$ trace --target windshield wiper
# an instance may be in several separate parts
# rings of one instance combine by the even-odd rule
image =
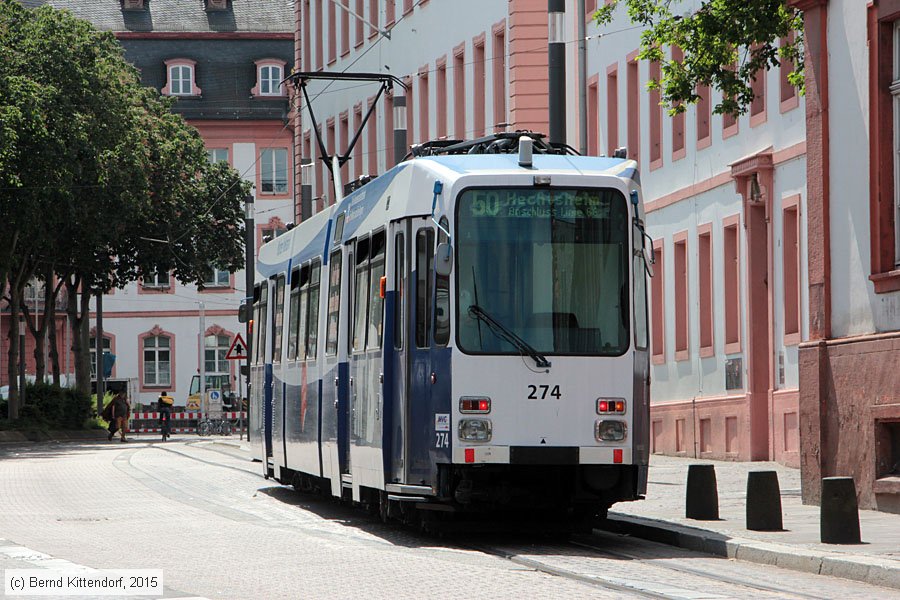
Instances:
[[[539,353],[530,345],[508,328],[496,320],[478,305],[471,305],[468,310],[469,315],[486,323],[491,330],[499,337],[509,342],[519,350],[531,357],[539,368],[548,368],[552,365],[543,355]]]

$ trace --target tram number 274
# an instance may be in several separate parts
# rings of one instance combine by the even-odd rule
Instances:
[[[528,399],[533,400],[540,400],[547,399],[548,396],[557,399],[561,399],[561,394],[559,385],[528,385],[529,392]]]
[[[436,441],[435,448],[449,448],[449,432],[436,432]]]

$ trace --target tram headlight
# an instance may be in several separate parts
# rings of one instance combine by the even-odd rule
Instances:
[[[490,419],[460,419],[458,427],[458,436],[461,441],[480,442],[490,441],[492,437],[492,425]]]
[[[627,434],[627,422],[619,420],[598,420],[595,424],[595,439],[598,441],[615,442],[624,441]]]

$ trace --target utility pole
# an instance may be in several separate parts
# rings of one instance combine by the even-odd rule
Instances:
[[[199,301],[199,330],[200,352],[199,363],[200,387],[201,417],[207,417],[209,410],[206,395],[205,368],[205,319],[204,302]]]
[[[103,361],[103,341],[102,304],[103,292],[98,292],[96,300],[96,330],[95,345],[96,367],[96,379],[97,383],[96,387],[97,397],[97,415],[101,414],[103,410],[103,401],[105,394],[104,368]]]
[[[301,173],[301,207],[300,222],[303,222],[312,216],[312,184],[311,180],[312,176],[313,162],[313,158],[302,158],[300,167]]]
[[[254,197],[249,193],[245,198],[245,308],[247,312],[246,333],[245,344],[248,358],[246,362],[247,366],[245,370],[247,398],[249,411],[249,400],[251,393],[250,359],[253,341],[252,333],[253,321],[252,311],[254,294],[255,274],[255,240]],[[243,412],[243,397],[240,406]],[[305,211],[305,201],[301,208]],[[247,440],[249,441],[249,426]]]
[[[586,35],[586,11],[585,0],[578,0],[577,4],[578,40],[579,87],[579,121],[580,125],[579,132],[579,150],[582,155],[587,155],[588,150],[587,95]]]
[[[565,0],[548,0],[548,52],[549,112],[549,140],[551,144],[564,144],[566,140],[566,124],[565,120],[566,102],[566,89],[565,70],[566,66],[565,53],[565,42],[563,38],[565,26]]]
[[[395,95],[393,98],[394,140],[394,165],[400,164],[406,156],[407,150],[407,104],[405,95]]]
[[[23,315],[19,315],[19,379],[20,379],[17,402],[13,403],[10,397],[10,419],[18,418],[18,412],[20,407],[24,406],[26,399],[26,371],[25,348],[25,336],[26,326]],[[15,414],[13,414],[12,406],[15,406]]]

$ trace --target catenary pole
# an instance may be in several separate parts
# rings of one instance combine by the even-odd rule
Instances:
[[[565,14],[565,0],[548,0],[548,36],[549,128],[549,134],[550,142],[554,144],[562,144],[566,143],[565,120],[566,100],[565,45],[563,37],[565,26],[564,20]]]
[[[245,370],[246,384],[246,391],[249,411],[249,399],[251,394],[250,359],[253,341],[252,334],[253,319],[252,314],[255,278],[255,208],[253,195],[249,194],[245,198],[245,290],[245,308],[248,312],[246,327],[245,345],[248,358],[246,362],[247,366]],[[247,439],[250,439],[249,426],[247,432]],[[240,405],[243,411],[243,398]]]
[[[577,5],[578,39],[579,90],[579,150],[582,155],[587,155],[587,148],[588,130],[587,115],[588,111],[587,102],[587,76],[586,53],[586,11],[585,0],[578,0]]]

